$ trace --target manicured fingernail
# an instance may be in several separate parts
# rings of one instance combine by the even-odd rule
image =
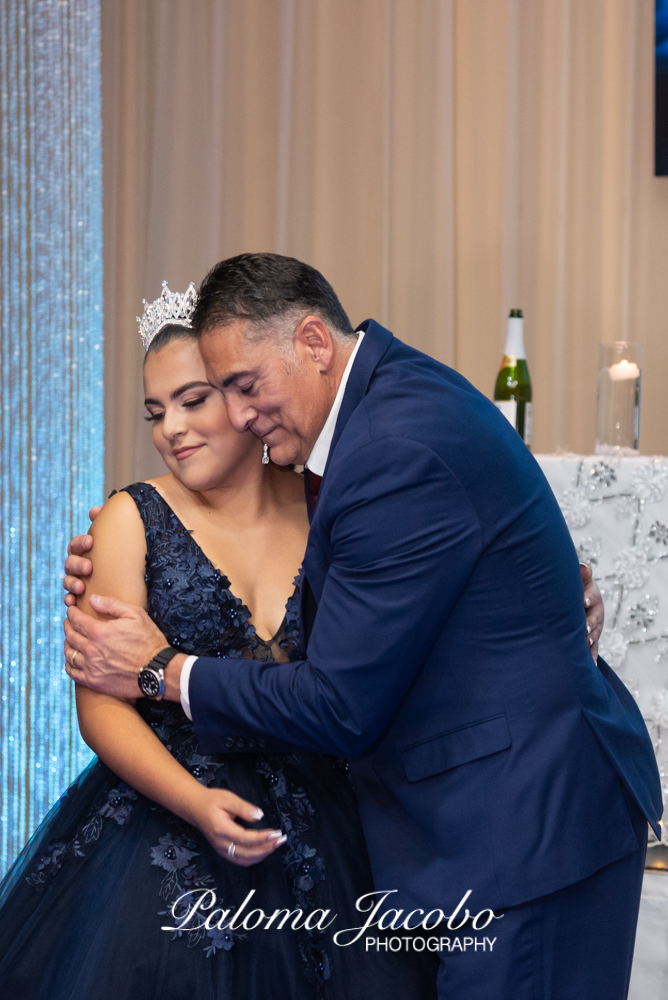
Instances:
[[[591,631],[591,627],[588,623],[586,627],[587,631],[588,636],[589,635]]]
[[[281,838],[276,841],[276,847],[281,846],[287,841],[287,835],[283,835]]]
[[[593,643],[593,639],[590,637],[589,636],[587,640],[590,647],[591,647]]]
[[[258,808],[254,808],[251,812],[251,819],[258,821],[262,819],[264,815],[263,811]]]
[[[588,607],[589,607],[591,602],[589,597],[586,597],[585,600],[585,606]]]
[[[284,837],[284,834],[279,830],[277,831],[273,831],[270,835],[269,833],[268,839],[275,840]]]

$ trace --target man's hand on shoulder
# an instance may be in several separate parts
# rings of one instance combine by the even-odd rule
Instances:
[[[136,698],[140,696],[137,680],[139,672],[154,656],[168,645],[165,637],[143,608],[127,604],[114,598],[91,595],[90,606],[99,614],[109,616],[109,620],[103,621],[86,614],[76,607],[69,608],[64,624],[66,638],[65,651],[67,673],[75,682],[91,689],[122,698]],[[181,667],[186,657],[179,653],[170,663],[165,671],[165,700],[180,701],[179,679]]]
[[[85,556],[93,547],[93,539],[90,534],[74,536],[68,546],[68,556],[65,563],[65,576],[63,580],[63,586],[66,591],[64,602],[68,607],[75,606],[77,596],[82,596],[86,590],[83,578],[89,577],[92,573],[92,562]],[[89,517],[92,523],[101,510],[101,505],[90,508]]]

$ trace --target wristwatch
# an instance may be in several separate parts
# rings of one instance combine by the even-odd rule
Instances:
[[[145,697],[155,700],[162,700],[164,692],[164,668],[179,651],[171,647],[166,647],[152,658],[146,666],[138,674],[138,685],[140,690]]]

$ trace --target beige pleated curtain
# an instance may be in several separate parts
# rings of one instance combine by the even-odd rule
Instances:
[[[107,479],[113,488],[160,471],[142,416],[140,377],[141,355],[135,321],[143,300],[158,296],[162,278],[181,291],[219,259],[244,251],[273,251],[294,255],[321,269],[335,287],[354,324],[373,316],[406,341],[453,366],[490,395],[503,348],[508,308],[524,308],[528,358],[534,386],[534,451],[593,451],[598,342],[623,338],[642,341],[645,348],[641,445],[643,453],[668,453],[668,178],[653,178],[653,0],[103,0]]]

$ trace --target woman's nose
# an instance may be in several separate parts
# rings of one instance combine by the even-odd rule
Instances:
[[[163,435],[167,440],[172,440],[182,434],[187,430],[182,412],[180,412],[180,408],[174,408],[168,407],[165,412],[162,423],[162,429]]]

